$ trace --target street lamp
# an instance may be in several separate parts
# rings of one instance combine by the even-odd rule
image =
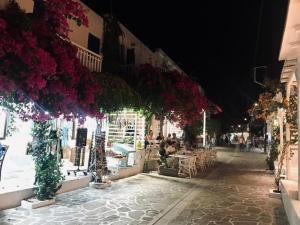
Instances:
[[[203,147],[205,147],[206,143],[206,112],[203,108]]]

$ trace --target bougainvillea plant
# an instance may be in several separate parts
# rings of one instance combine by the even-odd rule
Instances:
[[[134,88],[140,95],[142,99],[143,107],[146,114],[155,115],[156,119],[162,121],[164,118],[167,112],[164,106],[163,101],[163,94],[167,91],[168,87],[167,83],[168,81],[162,74],[160,69],[152,67],[150,64],[145,64],[140,66],[138,73],[137,79],[134,83],[135,87]]]
[[[101,112],[107,114],[119,111],[121,111],[126,108],[137,110],[139,109],[141,102],[140,98],[137,92],[134,90],[120,77],[110,73],[94,73],[94,77],[96,78],[97,82],[99,82],[103,90],[102,94],[96,97],[96,102],[98,102],[98,105],[101,105]]]
[[[134,85],[134,89],[140,94],[142,101],[144,110],[147,115],[155,115],[156,119],[160,120],[161,128],[165,117],[172,122],[177,122],[182,127],[202,119],[203,109],[207,108],[209,104],[208,100],[201,93],[198,83],[192,80],[187,76],[176,71],[165,71],[160,68],[155,68],[149,64],[144,64],[139,69],[139,70],[136,82],[129,81]]]
[[[173,81],[167,92],[163,93],[163,99],[165,108],[168,113],[167,116],[170,121],[176,122],[182,127],[187,125],[191,125],[198,121],[202,120],[203,116],[203,110],[207,110],[210,104],[209,100],[201,92],[199,84],[191,79],[187,76],[180,73],[176,71],[169,71],[166,75],[169,79]]]
[[[101,94],[101,88],[93,79],[93,77],[88,69],[81,65],[79,60],[76,56],[78,50],[71,43],[68,38],[69,27],[67,18],[75,19],[80,24],[87,25],[87,20],[82,7],[79,3],[71,0],[64,1],[58,0],[53,1],[35,1],[37,11],[30,15],[22,11],[16,3],[10,3],[5,10],[0,10],[0,30],[1,34],[0,47],[0,93],[6,101],[7,105],[15,109],[20,116],[25,119],[43,120],[49,118],[49,116],[58,117],[59,115],[72,116],[84,116],[88,115],[100,117],[99,106],[95,105],[94,100],[95,95]],[[11,106],[11,102],[18,103],[18,107]],[[17,24],[16,21],[22,21]]]
[[[257,119],[261,119],[265,121],[267,120],[270,115],[274,112],[276,112],[278,108],[287,108],[288,104],[288,103],[284,97],[282,101],[278,101],[276,98],[276,94],[278,93],[267,92],[263,92],[265,93],[261,93],[259,96],[258,102],[251,107],[248,111],[249,114],[254,116]]]
[[[24,119],[32,119],[36,122],[33,131],[34,140],[31,144],[36,168],[37,199],[43,200],[53,198],[60,186],[62,178],[57,161],[58,148],[54,148],[58,141],[57,135],[51,135],[49,119],[58,117],[62,115],[66,118],[74,117],[83,118],[87,115],[101,117],[100,108],[95,102],[95,96],[101,94],[101,89],[87,68],[81,65],[79,60],[76,56],[77,51],[68,38],[69,27],[67,18],[76,20],[77,24],[87,25],[87,18],[84,14],[83,8],[78,2],[71,0],[35,0],[34,14],[27,14],[20,9],[17,3],[13,1],[4,10],[0,10],[0,95],[4,100],[4,105]]]

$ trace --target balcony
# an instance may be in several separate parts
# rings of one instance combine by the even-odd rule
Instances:
[[[77,56],[82,64],[83,65],[90,69],[91,72],[101,72],[102,63],[102,59],[103,59],[102,55],[97,54],[77,44],[73,42],[72,43],[73,45],[77,47],[78,51],[77,52]]]

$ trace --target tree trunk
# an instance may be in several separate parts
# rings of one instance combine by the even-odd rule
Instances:
[[[163,130],[164,120],[164,116],[161,116],[160,119],[160,132],[162,136],[163,134]]]
[[[145,134],[149,134],[152,121],[153,114],[150,115],[152,116],[146,116],[146,127]]]
[[[267,124],[268,123],[264,122],[264,152],[266,155],[267,151],[267,138],[268,140],[267,131]]]

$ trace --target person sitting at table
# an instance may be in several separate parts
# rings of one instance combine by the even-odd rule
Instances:
[[[176,133],[172,133],[172,138],[171,139],[172,143],[177,143],[178,141],[178,137],[177,139]]]
[[[172,138],[170,133],[169,133],[167,138],[166,141],[168,145],[171,145],[172,143]]]
[[[144,139],[144,148],[146,149],[149,144],[150,146],[150,143],[148,139],[148,138],[147,134]]]
[[[166,148],[166,154],[168,155],[172,154],[176,152],[175,146],[171,145],[168,145]]]
[[[176,137],[176,133],[172,133],[172,139],[171,140],[172,146],[176,147],[178,145],[176,144],[180,144],[179,141],[180,140]]]
[[[158,141],[163,141],[164,139],[163,135],[161,133],[160,131],[156,139]]]
[[[166,161],[167,157],[167,152],[165,148],[165,143],[163,140],[160,144],[159,155],[160,153],[160,162],[158,163],[163,164],[166,166],[167,166],[167,159]]]
[[[154,139],[153,136],[153,131],[151,130],[149,130],[149,134],[147,136],[148,141],[150,141]]]

